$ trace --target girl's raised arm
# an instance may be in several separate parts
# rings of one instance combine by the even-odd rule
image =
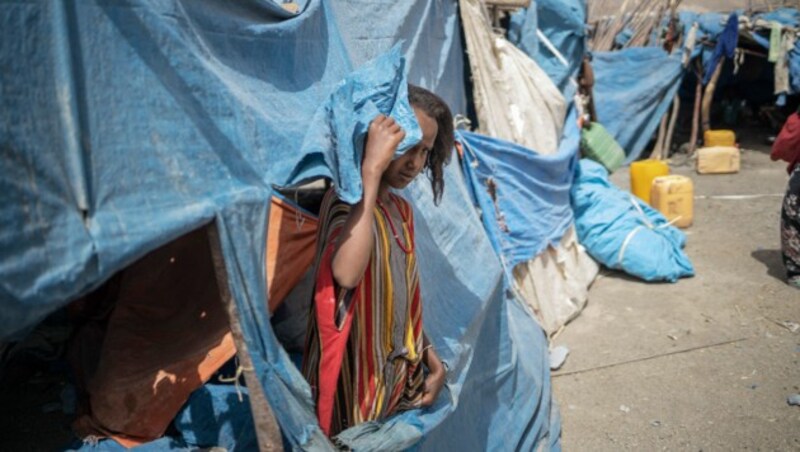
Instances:
[[[338,239],[337,247],[332,260],[332,270],[334,279],[339,286],[346,289],[352,289],[359,283],[368,265],[373,244],[373,213],[381,185],[382,176],[388,167],[399,144],[405,136],[405,131],[391,118],[379,114],[370,125],[366,141],[362,166],[363,197],[351,210]]]

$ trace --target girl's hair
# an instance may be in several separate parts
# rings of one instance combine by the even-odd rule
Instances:
[[[409,84],[408,90],[411,107],[416,107],[436,121],[438,129],[433,148],[429,153],[426,164],[427,175],[431,183],[434,199],[434,203],[438,205],[444,190],[444,184],[443,167],[449,162],[454,144],[454,130],[452,113],[446,103],[439,97],[433,93],[423,88]]]

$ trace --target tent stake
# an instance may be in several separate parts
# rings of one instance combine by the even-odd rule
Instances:
[[[283,452],[283,445],[281,435],[277,422],[252,365],[252,360],[244,339],[239,319],[238,311],[229,289],[228,278],[221,247],[219,234],[216,224],[212,222],[207,228],[211,252],[221,299],[227,311],[232,334],[249,393],[249,397],[256,435],[260,451],[269,452]]]

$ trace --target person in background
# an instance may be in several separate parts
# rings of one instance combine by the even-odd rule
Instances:
[[[422,132],[422,141],[401,156],[394,159],[395,151],[406,134],[392,118],[378,115],[369,126],[362,164],[363,197],[357,204],[349,205],[336,198],[333,188],[328,191],[322,203],[317,246],[315,290],[302,370],[311,387],[321,428],[330,437],[345,429],[369,421],[383,419],[399,411],[432,405],[445,382],[445,367],[422,330],[422,311],[414,234],[413,212],[410,203],[392,191],[407,187],[423,170],[427,173],[437,205],[444,190],[443,166],[449,161],[454,142],[453,121],[449,108],[439,97],[424,89],[409,85],[409,98]]]
[[[787,282],[790,286],[800,289],[800,112],[794,112],[787,120],[773,144],[771,156],[771,160],[782,160],[789,163],[787,170],[790,175],[786,192],[783,202],[781,216],[781,244],[783,261],[787,274]]]

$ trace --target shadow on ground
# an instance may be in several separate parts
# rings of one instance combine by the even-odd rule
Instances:
[[[759,249],[751,252],[751,255],[754,259],[764,264],[766,267],[768,275],[777,279],[782,282],[785,281],[785,271],[782,260],[782,254],[780,249]]]

